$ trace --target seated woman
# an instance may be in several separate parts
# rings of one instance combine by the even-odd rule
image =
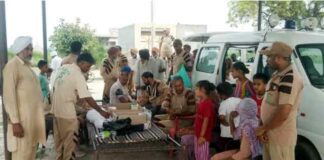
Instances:
[[[256,118],[257,107],[256,103],[253,99],[247,98],[245,98],[240,102],[238,110],[240,117],[240,122],[238,127],[236,129],[234,126],[234,116],[230,116],[230,121],[231,131],[235,139],[240,139],[241,141],[239,150],[231,150],[223,152],[217,154],[212,157],[212,160],[218,160],[231,159],[238,160],[257,159],[261,157],[262,153],[261,144],[258,140],[256,136],[255,137],[254,129],[258,127],[259,123],[259,121],[257,117]]]

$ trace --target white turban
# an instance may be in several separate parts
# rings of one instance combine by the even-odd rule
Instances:
[[[30,44],[32,44],[32,38],[29,36],[19,36],[21,37],[17,37],[14,42],[15,43],[11,46],[11,50],[15,53],[17,54],[19,53],[23,50]]]

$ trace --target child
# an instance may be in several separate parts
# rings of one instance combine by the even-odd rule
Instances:
[[[47,73],[49,69],[48,67],[48,63],[46,61],[42,60],[40,60],[37,65],[40,70],[39,79],[41,87],[42,93],[43,103],[44,101],[45,106],[44,110],[45,118],[46,139],[47,139],[50,132],[51,131],[53,131],[53,118],[51,114],[50,113],[51,108],[49,98],[49,86]],[[45,146],[42,147],[45,148]]]
[[[53,72],[53,69],[52,68],[48,68],[46,75],[47,73],[47,79],[50,80],[50,78]]]
[[[38,67],[40,70],[39,79],[41,87],[42,92],[43,94],[43,98],[44,102],[47,102],[47,100],[49,93],[49,86],[47,78],[48,67],[48,63],[46,61],[42,60],[41,59],[38,63]]]
[[[240,103],[238,109],[239,114],[240,116],[240,120],[238,128],[234,126],[234,120],[232,116],[231,116],[230,120],[231,132],[233,133],[234,139],[240,139],[240,149],[238,150],[231,150],[219,153],[212,157],[212,160],[231,159],[235,160],[250,159],[261,159],[262,152],[261,143],[258,141],[256,136],[254,132],[254,129],[258,127],[259,121],[256,115],[257,108],[256,103],[253,99],[249,98],[244,98]]]
[[[266,91],[266,86],[269,80],[269,77],[266,75],[262,73],[258,73],[254,75],[253,80],[253,85],[255,92],[256,90],[256,95],[253,97],[252,98],[256,101],[257,105],[257,116],[259,119],[260,115],[260,112],[261,106],[263,99],[264,96]]]
[[[200,100],[197,111],[194,125],[195,127],[194,147],[196,160],[208,160],[209,158],[209,146],[212,136],[211,138],[213,128],[215,123],[215,116],[214,103],[212,99],[210,97],[211,93],[215,91],[215,86],[211,83],[209,81],[203,80],[204,81],[199,81],[196,86],[196,90],[195,91],[196,95]]]
[[[219,111],[218,109],[219,118],[221,125],[220,124],[221,132],[221,138],[219,143],[218,141],[221,150],[224,150],[229,148],[225,148],[229,143],[229,142],[233,141],[233,137],[230,132],[229,122],[229,118],[232,111],[236,111],[237,107],[241,100],[241,99],[236,97],[232,97],[233,91],[233,89],[230,83],[226,82],[219,84],[216,88],[220,98],[222,101],[220,104]],[[235,119],[236,121],[236,125],[238,125],[239,116]],[[235,148],[239,147],[236,145],[237,146],[232,146]]]
[[[255,96],[255,92],[253,87],[253,83],[247,79],[245,75],[249,73],[249,69],[246,67],[244,63],[240,62],[237,62],[233,65],[232,70],[232,76],[237,79],[236,86],[233,96],[236,97],[243,99],[243,98],[247,97],[251,98]]]

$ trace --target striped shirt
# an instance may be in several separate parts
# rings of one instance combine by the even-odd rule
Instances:
[[[179,54],[174,53],[171,58],[172,62],[172,72],[174,76],[180,69],[181,65],[184,65],[186,67],[191,67],[192,65],[192,60],[190,54],[191,53],[185,52],[184,50]]]
[[[116,82],[116,77],[118,77],[118,67],[115,62],[111,59],[109,58],[105,58],[100,69],[101,76],[103,77],[105,84],[104,90],[103,93],[103,100],[105,103],[109,103],[109,99],[110,89],[112,85]]]
[[[124,61],[128,61],[128,59],[124,54],[120,54],[117,59],[119,61],[117,62]]]
[[[170,108],[175,110],[176,112],[176,114],[186,113],[190,113],[194,114],[196,111],[196,101],[195,96],[193,91],[186,89],[181,94],[177,94],[174,90],[170,90],[166,97],[164,101],[170,104]]]
[[[296,145],[297,137],[297,133],[296,122],[297,112],[300,105],[301,99],[301,95],[303,88],[303,83],[302,79],[297,70],[290,66],[283,71],[274,73],[269,83],[268,82],[266,93],[263,102],[261,106],[261,118],[264,123],[268,123],[272,118],[273,114],[277,113],[276,111],[278,107],[281,107],[281,105],[292,105],[291,110],[286,120],[279,126],[275,128],[268,131],[267,133],[270,142],[276,145],[285,146],[292,146]]]
[[[148,95],[148,101],[149,103],[154,105],[155,106],[159,106],[161,105],[163,100],[165,99],[169,89],[167,85],[164,83],[158,80],[155,80],[152,85],[145,86],[145,92],[141,93]]]
[[[104,71],[106,74],[110,74],[114,67],[115,66],[113,61],[109,58],[105,58],[107,59],[104,59],[103,64]]]

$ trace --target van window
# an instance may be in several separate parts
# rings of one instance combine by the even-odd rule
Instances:
[[[257,45],[229,45],[227,49],[225,54],[225,58],[223,62],[222,73],[222,81],[225,81],[235,85],[236,81],[233,77],[232,77],[230,72],[231,70],[232,64],[238,61],[240,61],[244,63],[251,72],[252,70],[252,65],[254,62],[254,58],[256,53]]]
[[[274,72],[274,70],[270,68],[267,62],[267,56],[261,55],[259,57],[257,69],[257,73],[262,73],[268,76],[268,77],[272,77],[271,76]]]
[[[301,45],[297,47],[297,50],[306,73],[312,85],[319,88],[324,88],[324,62],[323,64],[324,58],[324,44],[309,44],[305,45]]]
[[[200,72],[210,73],[214,73],[215,67],[217,60],[219,57],[220,48],[218,47],[206,47],[201,50],[199,55],[198,58],[197,63],[196,70]]]

